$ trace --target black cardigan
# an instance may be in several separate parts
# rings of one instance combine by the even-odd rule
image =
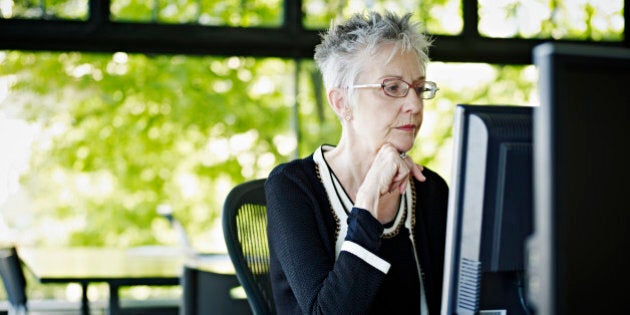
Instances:
[[[335,260],[335,241],[339,228],[312,155],[306,158],[279,165],[268,176],[265,187],[266,191],[271,264],[270,272],[277,314],[328,314],[409,313],[419,314],[420,305],[419,282],[408,230],[403,227],[397,236],[389,239],[381,239],[382,225],[365,210],[353,208],[348,218],[348,231],[345,241],[352,241],[391,264],[389,272],[384,273],[348,251],[342,251]],[[446,182],[436,173],[425,167],[423,173],[427,179],[424,183],[413,180],[415,191],[415,225],[412,229],[421,266],[423,283],[430,314],[439,314],[441,301],[448,190]]]

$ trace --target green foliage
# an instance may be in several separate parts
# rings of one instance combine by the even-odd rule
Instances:
[[[624,0],[596,1],[556,1],[552,0],[542,1],[501,0],[487,0],[480,3],[479,9],[480,33],[484,36],[506,38],[514,37],[531,38],[542,38],[605,41],[622,41],[624,31]]]
[[[164,0],[155,1],[135,0],[112,0],[111,9],[113,21],[151,22],[183,24],[186,23],[242,27],[278,26],[282,24],[283,11],[281,9],[283,3],[279,0],[256,1],[250,0],[227,0],[172,1]]]
[[[291,134],[289,120],[290,109],[285,82],[291,82],[292,62],[275,59],[129,55],[122,53],[113,54],[45,53],[10,52],[4,62],[19,79],[13,87],[13,93],[35,94],[22,107],[24,116],[41,124],[44,129],[51,132],[50,146],[36,148],[30,172],[22,180],[34,190],[42,207],[36,210],[38,214],[60,223],[73,218],[83,218],[68,241],[72,245],[116,245],[129,246],[160,242],[159,231],[152,230],[152,222],[162,220],[156,213],[156,206],[165,203],[173,205],[176,216],[194,231],[207,230],[219,215],[226,188],[246,179],[265,176],[274,164],[288,158],[277,152],[273,139],[276,134]]]
[[[30,19],[57,19],[80,20],[87,20],[88,14],[88,0],[22,0],[18,1],[6,1],[0,5],[0,15],[6,18],[15,17]]]
[[[441,34],[456,35],[462,32],[463,21],[461,11],[461,1],[459,0],[385,0],[377,1],[355,2],[344,0],[335,0],[331,1],[317,0],[303,0],[303,11],[307,13],[303,18],[304,27],[310,29],[324,29],[328,28],[332,20],[348,17],[352,14],[368,10],[375,10],[379,11],[388,10],[402,14],[402,13],[413,12],[414,18],[421,21],[429,33],[434,34]]]
[[[299,156],[305,156],[311,154],[323,143],[336,144],[341,133],[341,126],[338,118],[334,112],[329,106],[319,71],[316,69],[314,61],[301,61],[301,70],[299,78],[298,102],[299,110],[298,116],[299,122]]]

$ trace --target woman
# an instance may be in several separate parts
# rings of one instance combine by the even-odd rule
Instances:
[[[277,166],[268,177],[266,187],[271,264],[270,271],[275,303],[279,314],[319,313],[324,314],[402,314],[439,314],[442,277],[448,186],[439,175],[414,163],[406,154],[412,148],[423,118],[423,101],[434,97],[437,88],[434,83],[425,81],[425,66],[428,61],[429,42],[419,31],[418,24],[411,21],[411,15],[399,16],[388,12],[382,15],[371,11],[367,16],[357,14],[342,24],[332,26],[315,50],[315,60],[323,76],[329,104],[339,117],[342,125],[342,133],[337,146],[323,145],[310,156]]]

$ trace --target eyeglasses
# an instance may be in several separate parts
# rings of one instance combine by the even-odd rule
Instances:
[[[439,89],[434,81],[426,81],[410,84],[401,79],[395,79],[386,79],[380,84],[365,84],[352,86],[352,88],[382,88],[385,94],[391,97],[399,98],[406,97],[410,88],[414,89],[419,97],[426,100],[434,98],[436,93]]]

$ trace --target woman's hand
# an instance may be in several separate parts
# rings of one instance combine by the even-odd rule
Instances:
[[[379,149],[365,178],[357,193],[355,206],[366,209],[372,213],[376,219],[383,223],[388,222],[394,217],[398,208],[396,207],[379,207],[380,198],[386,198],[391,195],[396,197],[400,194],[403,194],[409,182],[410,175],[421,181],[427,180],[422,173],[422,166],[414,163],[411,158],[402,154],[388,142]]]

